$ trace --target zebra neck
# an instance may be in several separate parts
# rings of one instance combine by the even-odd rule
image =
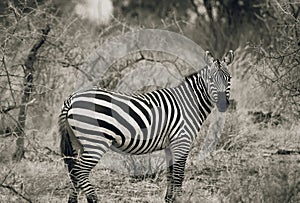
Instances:
[[[214,106],[211,100],[207,91],[207,88],[203,79],[201,79],[201,83],[196,84],[195,80],[187,78],[181,85],[184,90],[184,92],[190,95],[182,99],[186,100],[185,101],[185,103],[188,103],[194,110],[195,108],[195,116],[199,119],[199,123],[198,130],[200,130],[201,125],[211,112]]]

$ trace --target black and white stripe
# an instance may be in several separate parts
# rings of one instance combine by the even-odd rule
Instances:
[[[166,202],[172,202],[176,195],[180,194],[184,173],[184,167],[192,142],[198,133],[203,122],[211,111],[218,99],[217,95],[220,91],[225,92],[228,100],[230,85],[230,75],[227,69],[227,64],[223,64],[217,61],[204,68],[198,72],[186,77],[184,81],[178,86],[174,88],[166,88],[143,94],[133,95],[127,95],[119,93],[102,90],[96,88],[77,92],[70,96],[64,103],[60,117],[59,125],[62,138],[61,145],[61,149],[68,167],[73,185],[73,191],[69,198],[69,202],[77,202],[78,191],[83,190],[87,197],[88,202],[97,202],[97,198],[95,192],[88,179],[89,173],[103,155],[108,149],[113,147],[117,148],[121,151],[131,154],[144,154],[159,150],[165,149],[167,158],[168,172],[168,190],[165,198]]]

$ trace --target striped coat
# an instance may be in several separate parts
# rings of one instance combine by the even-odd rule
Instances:
[[[59,121],[59,126],[62,137],[61,144],[61,149],[68,167],[74,188],[68,202],[77,202],[78,191],[83,190],[87,196],[88,202],[97,202],[97,197],[94,190],[89,181],[88,176],[90,171],[109,148],[116,148],[120,151],[131,154],[143,154],[165,149],[167,158],[168,172],[167,178],[168,182],[168,188],[165,202],[172,202],[180,192],[184,174],[184,166],[192,143],[199,131],[202,124],[209,114],[216,103],[220,111],[226,110],[230,87],[230,75],[227,69],[226,63],[216,60],[198,72],[186,77],[184,81],[176,87],[162,89],[143,94],[135,94],[129,95],[95,88],[74,93],[64,102]]]

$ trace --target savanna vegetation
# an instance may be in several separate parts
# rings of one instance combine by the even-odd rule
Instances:
[[[90,56],[106,41],[114,37],[127,32],[149,28],[163,29],[183,34],[219,58],[229,49],[235,50],[235,59],[230,68],[232,75],[231,107],[226,114],[226,122],[215,150],[203,160],[199,153],[213,117],[206,121],[200,134],[191,151],[186,168],[183,202],[300,202],[300,3],[296,0],[256,0],[252,1],[240,0],[190,0],[186,1],[176,0],[128,0],[124,1],[110,0],[91,1],[87,0],[60,1],[56,0],[7,0],[0,2],[0,164],[0,202],[66,202],[70,186],[67,171],[60,156],[57,120],[64,99],[78,87],[78,81],[88,81],[95,80],[95,76],[88,71]],[[102,202],[163,202],[166,185],[164,156],[159,153],[137,157],[108,152],[93,171],[91,179]],[[98,78],[100,85],[110,89],[126,91],[148,91],[154,88],[169,86],[172,82],[171,75],[159,74],[165,70],[172,69],[172,63],[160,63],[156,60],[147,60],[127,64],[123,72],[118,72],[118,68],[111,68]],[[81,201],[86,202],[82,195]]]

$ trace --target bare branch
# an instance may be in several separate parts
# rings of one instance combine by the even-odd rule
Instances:
[[[30,103],[29,98],[30,100],[30,95],[32,91],[32,87],[34,71],[34,66],[33,66],[36,61],[38,51],[45,42],[49,32],[50,32],[50,26],[46,25],[45,29],[42,30],[42,35],[40,39],[36,42],[30,51],[28,56],[25,62],[25,70],[24,85],[24,89],[23,94],[21,100],[21,104],[19,113],[18,118],[18,122],[19,124],[17,130],[18,139],[17,140],[17,147],[13,157],[15,160],[19,161],[23,158],[24,154],[24,131],[25,127],[27,103]]]
[[[0,113],[5,113],[6,114],[8,112],[17,108],[20,108],[15,105],[10,105],[12,106],[6,106],[8,107],[1,106],[0,109]]]
[[[9,72],[8,72],[5,60],[5,58],[3,55],[2,59],[2,63],[6,73],[8,83],[12,99],[13,99],[14,105],[15,107],[16,103],[13,91],[12,90],[11,82]]]
[[[23,199],[30,203],[32,203],[32,201],[27,197],[26,197],[19,192],[13,187],[9,185],[1,184],[0,186],[4,188],[8,189],[14,193],[15,194],[19,196]]]
[[[64,67],[70,67],[74,68],[79,71],[84,75],[86,76],[89,81],[93,81],[93,77],[82,69],[81,66],[82,66],[87,62],[74,63],[74,64],[67,61],[52,59],[50,59],[44,58],[40,56],[38,59],[38,60],[46,62],[56,62],[60,64]]]
[[[0,185],[2,185],[6,180],[11,173],[13,171],[10,169],[8,173],[4,176],[3,180],[2,180]]]
[[[8,0],[8,5],[9,11],[10,9],[13,13],[15,18],[16,23],[17,22],[19,21],[21,17],[20,18],[21,15],[17,9],[10,0],[9,2]]]
[[[72,67],[84,74],[88,79],[90,81],[94,80],[93,79],[93,77],[80,68],[81,65],[82,67],[83,63],[76,64],[72,64],[65,61],[57,61],[60,63],[65,67]]]
[[[10,77],[22,78],[25,77],[21,75],[9,74],[8,74]],[[0,77],[7,77],[7,74],[3,74],[4,75],[0,74]]]

